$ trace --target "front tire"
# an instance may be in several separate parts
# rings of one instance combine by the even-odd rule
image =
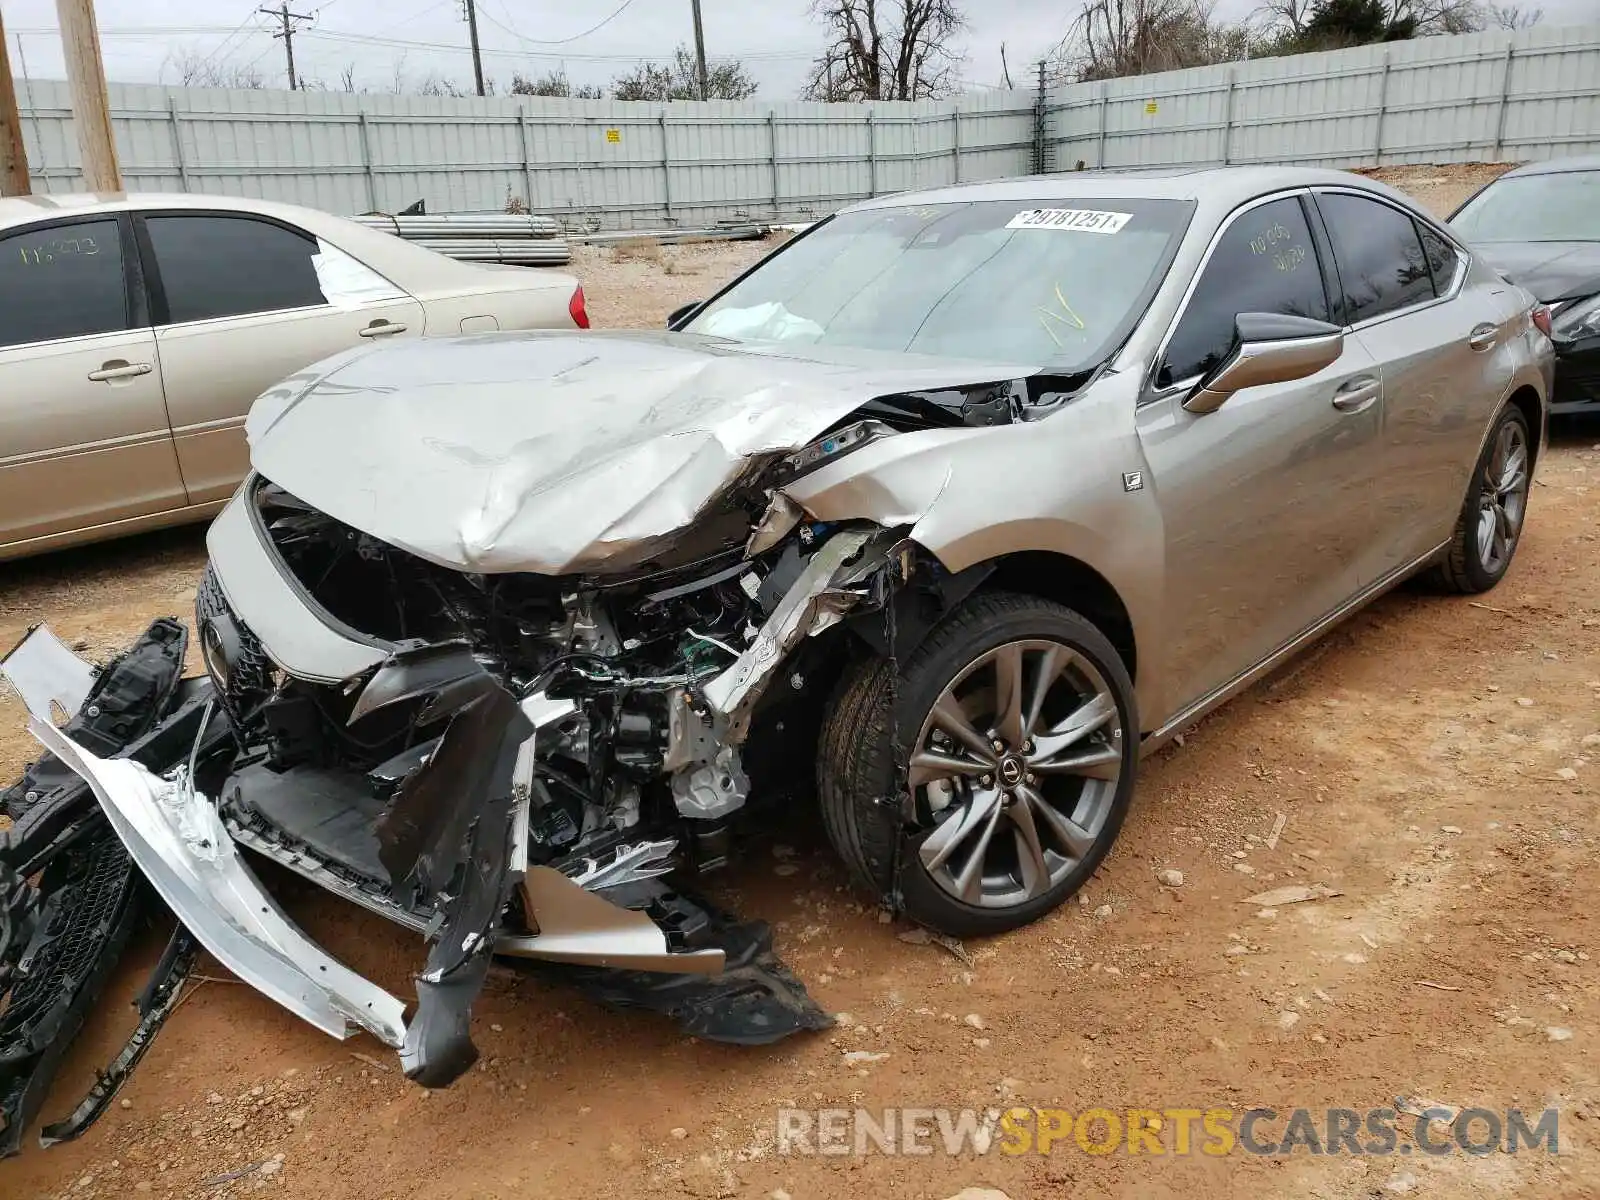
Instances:
[[[1508,404],[1490,434],[1473,475],[1466,499],[1444,559],[1433,568],[1426,578],[1438,590],[1456,594],[1480,594],[1496,586],[1507,572],[1520,540],[1531,482],[1532,444],[1527,420],[1516,406]]]
[[[827,715],[819,748],[818,791],[829,838],[857,880],[881,895],[893,889],[898,847],[899,886],[906,916],[931,928],[958,937],[998,933],[1025,925],[1061,905],[1092,875],[1118,834],[1131,799],[1137,765],[1138,725],[1131,681],[1117,651],[1094,625],[1065,606],[1022,594],[980,593],[950,615],[900,667],[877,659],[848,673]],[[917,831],[905,834],[897,799],[898,762],[904,762],[917,816]]]

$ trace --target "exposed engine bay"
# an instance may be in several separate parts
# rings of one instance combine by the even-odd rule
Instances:
[[[559,573],[461,570],[348,524],[262,475],[252,475],[210,533],[213,557],[197,592],[194,632],[207,677],[179,682],[169,646],[162,685],[125,702],[138,716],[116,740],[82,736],[94,689],[185,631],[168,621],[106,669],[85,665],[40,626],[0,666],[28,702],[32,731],[49,753],[17,787],[36,799],[39,772],[62,785],[1,842],[1,984],[26,977],[66,868],[26,883],[51,835],[112,857],[149,913],[168,907],[178,918],[173,940],[141,998],[139,1030],[71,1120],[46,1129],[47,1141],[77,1135],[103,1108],[164,1021],[199,950],[334,1037],[365,1030],[398,1050],[407,1076],[427,1087],[446,1086],[474,1063],[470,1010],[494,956],[558,976],[606,1003],[663,1012],[706,1039],[758,1044],[832,1023],[775,955],[767,926],[725,913],[691,889],[724,866],[763,814],[811,790],[822,705],[851,658],[894,653],[899,628],[927,627],[977,583],[982,571],[951,575],[899,531],[872,521],[816,521],[783,492],[786,482],[905,430],[980,428],[1012,420],[1021,401],[1014,384],[870,402],[801,448],[754,456],[670,536],[636,539],[604,569]],[[421,934],[428,954],[417,976],[415,1010],[332,960],[294,926],[250,868],[254,855]],[[4,1116],[11,1150],[55,1064],[0,1048],[0,1078],[17,1096]],[[98,969],[66,991],[79,1020],[126,938],[120,924],[86,952]],[[15,1034],[30,1047],[59,1028],[37,1022]]]

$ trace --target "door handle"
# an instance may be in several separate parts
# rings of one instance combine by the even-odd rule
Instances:
[[[1468,339],[1468,345],[1474,351],[1480,352],[1490,350],[1498,341],[1499,327],[1490,323],[1483,323],[1474,327]]]
[[[360,336],[369,338],[387,336],[406,332],[407,324],[377,320],[359,331]]]
[[[147,363],[130,364],[125,360],[116,359],[105,362],[101,368],[88,373],[87,378],[91,381],[101,382],[133,378],[151,373],[153,369],[152,365]]]
[[[1381,381],[1378,377],[1370,375],[1361,375],[1348,380],[1337,389],[1332,399],[1333,408],[1341,412],[1351,414],[1360,412],[1371,406],[1381,395],[1382,388]]]

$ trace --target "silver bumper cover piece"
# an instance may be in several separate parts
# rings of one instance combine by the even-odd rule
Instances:
[[[210,800],[190,787],[184,771],[167,780],[129,759],[100,759],[36,716],[29,720],[30,733],[89,784],[112,826],[141,872],[211,955],[247,983],[329,1035],[342,1039],[362,1027],[390,1046],[399,1047],[405,1039],[404,1002],[338,963],[292,924],[243,861]]]

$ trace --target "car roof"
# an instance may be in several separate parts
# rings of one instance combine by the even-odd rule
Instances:
[[[1415,204],[1389,186],[1353,173],[1324,169],[1274,166],[1243,166],[1163,170],[1117,171],[1079,171],[1015,179],[978,182],[878,198],[855,205],[851,211],[907,205],[987,201],[1044,202],[1058,200],[1086,201],[1097,198],[1160,199],[1195,202],[1206,208],[1227,211],[1259,195],[1301,187],[1350,186],[1401,201],[1414,210]]]
[[[268,200],[205,194],[127,193],[64,193],[0,198],[0,234],[32,222],[55,218],[158,209],[240,213],[278,219],[351,253],[413,295],[435,289],[482,284],[477,267],[434,253],[390,234],[320,210]]]
[[[1499,179],[1536,175],[1582,172],[1600,171],[1600,154],[1577,156],[1525,164],[1501,175]]]
[[[316,224],[330,219],[330,214],[294,205],[259,199],[203,194],[114,192],[45,194],[0,198],[0,230],[37,220],[70,215],[89,215],[147,208],[185,209],[234,211],[280,217],[316,230]]]

